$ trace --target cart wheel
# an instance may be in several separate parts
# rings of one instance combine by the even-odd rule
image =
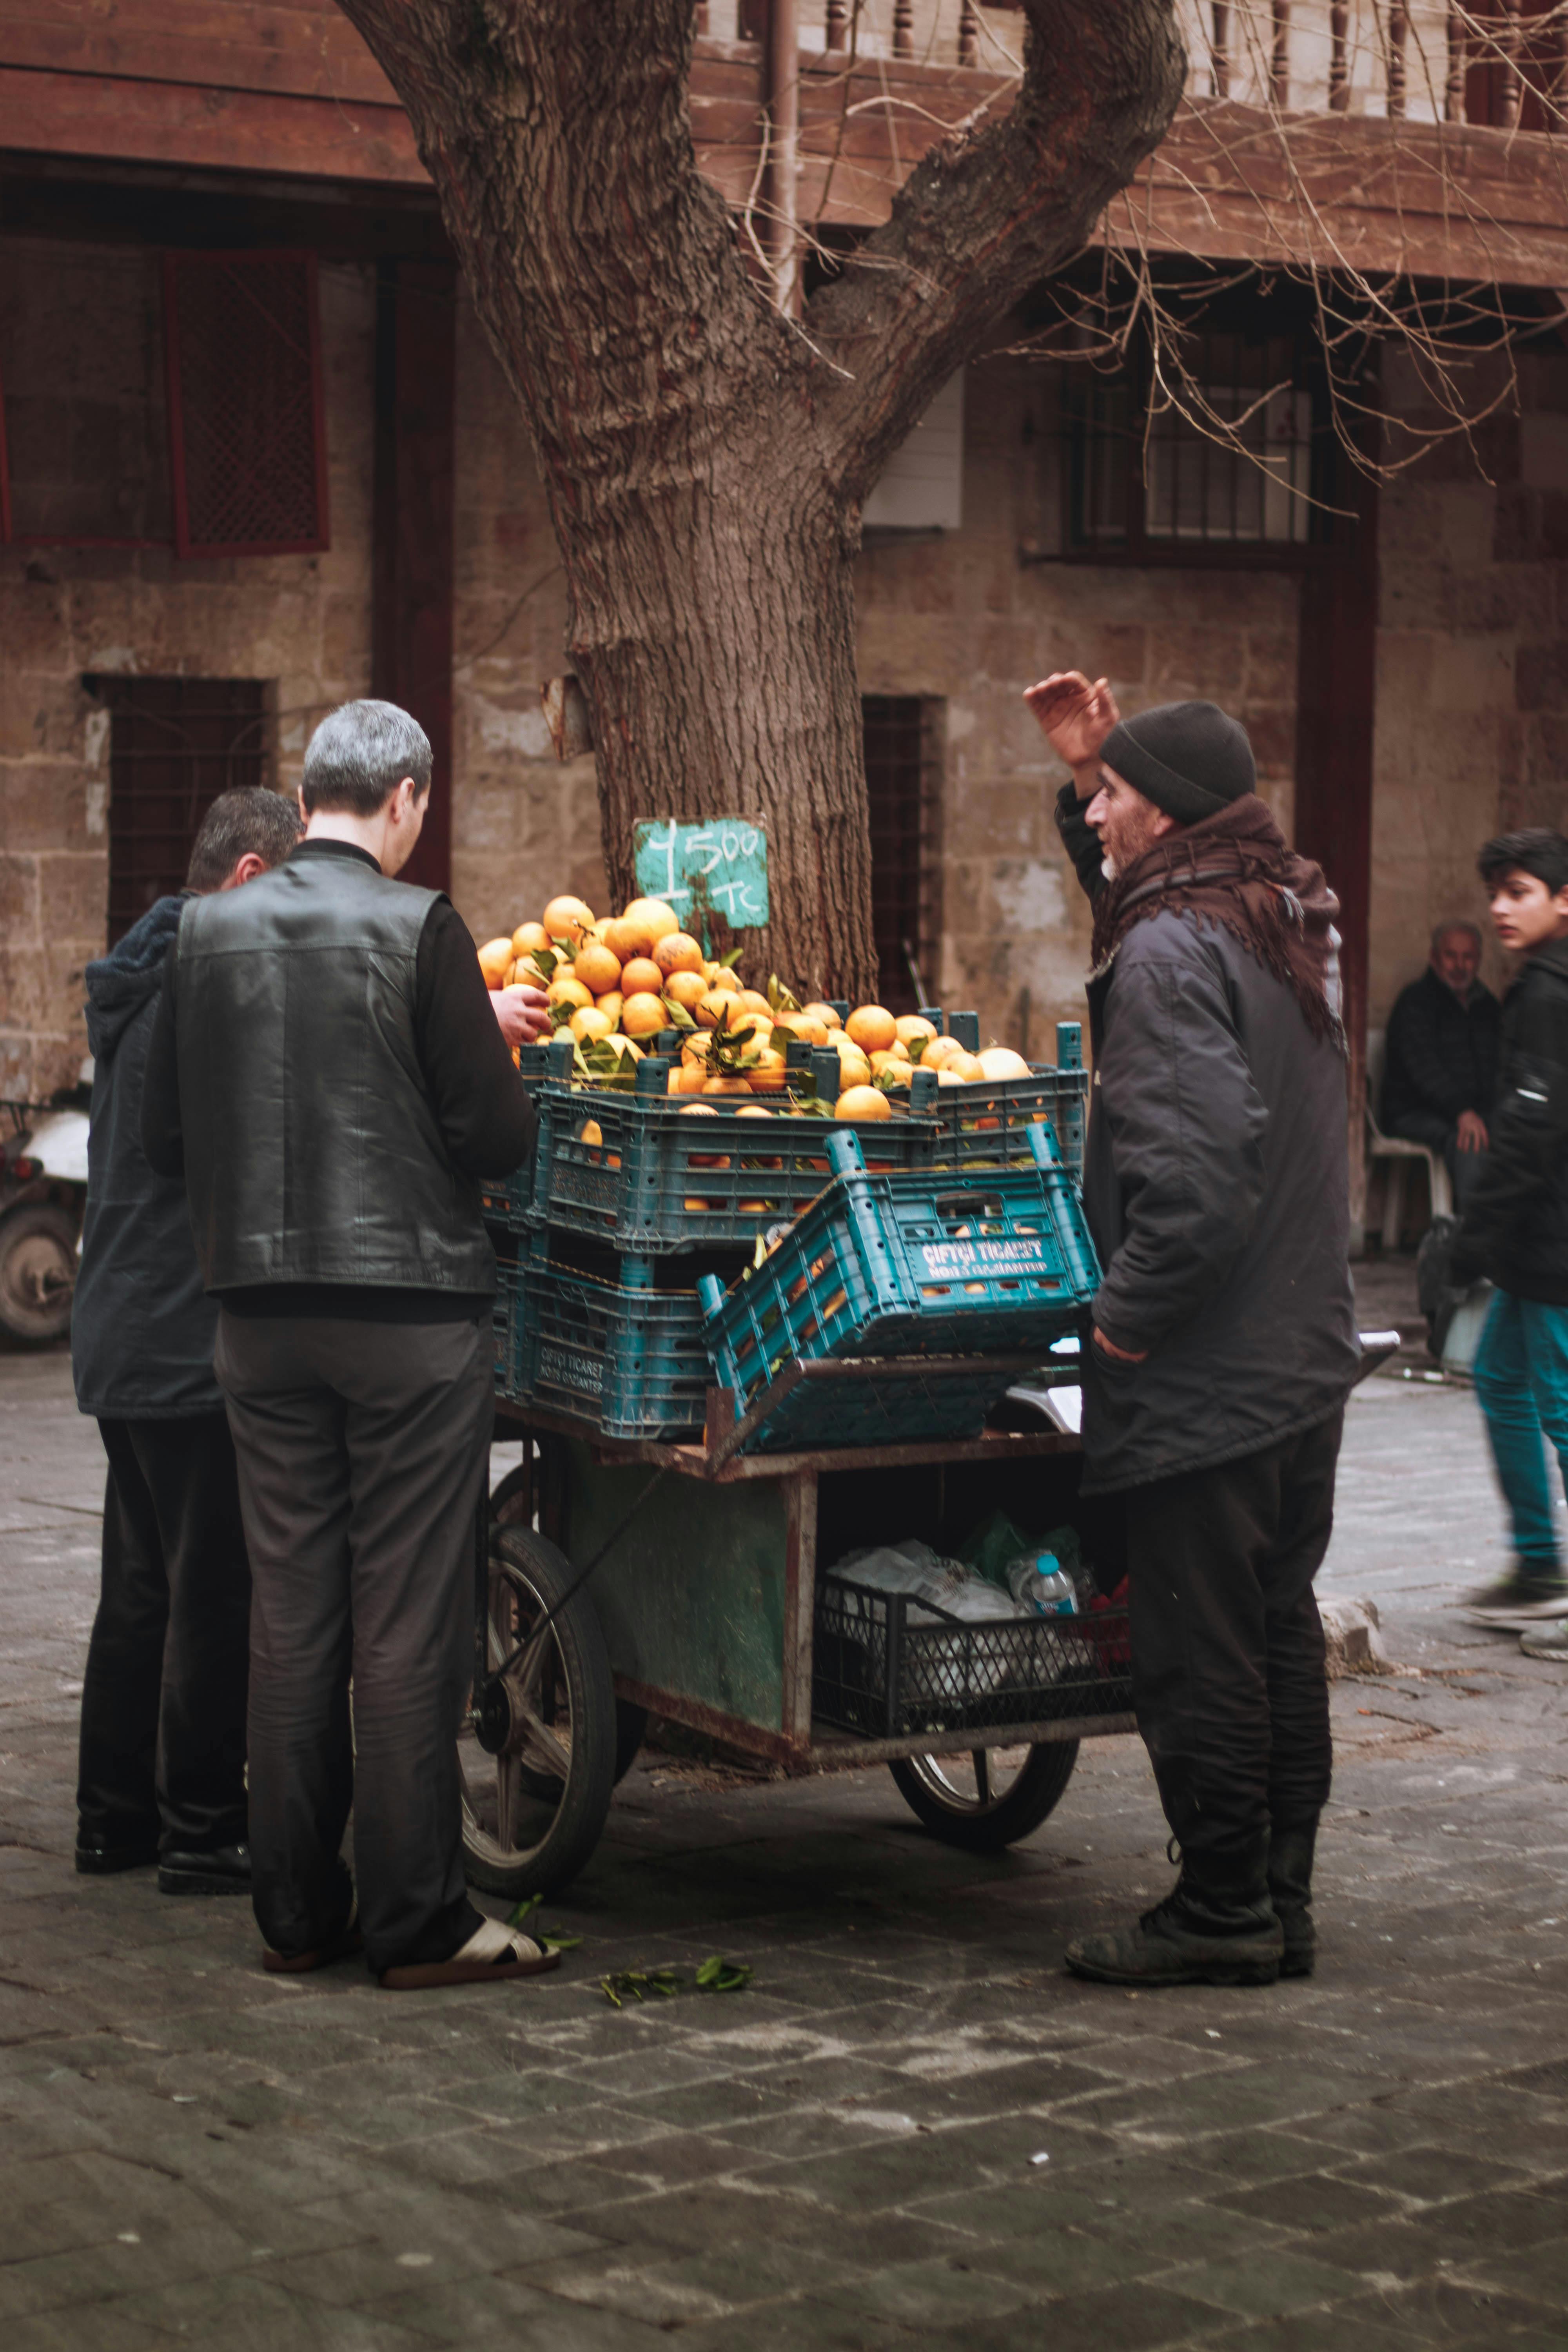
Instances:
[[[514,1668],[504,1684],[510,1712],[500,1753],[485,1748],[467,1715],[458,1742],[466,1874],[471,1885],[510,1899],[557,1892],[575,1876],[594,1851],[605,1822],[614,1785],[617,1731],[616,1705],[607,1652],[591,1600],[584,1591],[573,1597],[556,1617],[524,1685]],[[498,1670],[568,1590],[574,1573],[560,1549],[529,1528],[512,1525],[491,1537],[489,1656]]]
[[[1078,1742],[1066,1741],[994,1749],[978,1748],[966,1756],[915,1756],[889,1765],[898,1788],[923,1826],[937,1838],[973,1852],[994,1853],[1025,1838],[1048,1818],[1065,1790],[1078,1758]]]
[[[68,1332],[78,1265],[77,1246],[80,1221],[49,1202],[34,1202],[16,1207],[0,1222],[0,1329],[25,1344],[38,1345],[63,1338]]]

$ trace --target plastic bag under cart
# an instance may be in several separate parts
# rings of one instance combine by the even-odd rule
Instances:
[[[814,1706],[820,1718],[848,1730],[886,1737],[1037,1719],[1045,1714],[1081,1712],[1081,1702],[1064,1706],[1049,1696],[1060,1683],[1096,1684],[1100,1676],[1092,1642],[1071,1617],[1044,1618],[958,1561],[946,1559],[918,1540],[847,1555],[825,1577],[819,1590],[815,1642]]]

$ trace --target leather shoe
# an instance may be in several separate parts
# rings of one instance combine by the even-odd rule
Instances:
[[[79,1836],[75,1849],[75,1869],[81,1874],[113,1874],[129,1870],[151,1866],[159,1860],[156,1834],[142,1843],[113,1846],[99,1835]]]
[[[251,1889],[251,1864],[248,1844],[239,1843],[204,1852],[169,1851],[159,1857],[158,1885],[160,1892],[170,1895],[249,1895]]]

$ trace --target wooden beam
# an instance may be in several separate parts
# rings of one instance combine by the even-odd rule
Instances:
[[[69,73],[38,72],[0,66],[0,146],[9,150],[363,182],[411,182],[428,184],[407,117],[400,108]]]
[[[453,722],[454,411],[457,275],[454,261],[386,260],[379,265],[375,356],[375,429],[372,569],[372,693],[410,711],[430,738],[434,759],[430,805],[405,879],[443,891],[450,885]]]
[[[1286,119],[1226,100],[1186,101],[1162,147],[1101,224],[1100,241],[1227,260],[1360,268],[1369,273],[1552,287],[1568,284],[1568,142],[1535,133],[1331,114]],[[100,16],[94,0],[0,0],[0,146],[15,152],[364,184],[428,187],[407,120],[363,46],[329,0],[138,0],[135,11]],[[893,194],[931,144],[960,126],[1002,113],[1016,85],[992,72],[894,58],[849,64],[844,57],[806,51],[799,59],[800,216],[826,226],[871,227],[886,217]],[[731,203],[742,204],[754,185],[766,92],[761,45],[698,40],[689,108],[699,166]]]
[[[336,5],[254,5],[254,0],[136,0],[124,13],[109,13],[91,0],[0,0],[0,63],[20,68],[308,96],[397,105],[395,94],[360,36]]]

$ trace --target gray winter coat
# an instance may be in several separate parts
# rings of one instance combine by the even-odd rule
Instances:
[[[1085,1211],[1105,1273],[1091,1315],[1110,1340],[1149,1360],[1122,1366],[1089,1348],[1083,1416],[1087,1493],[1127,1487],[1244,1456],[1335,1413],[1359,1373],[1359,1348],[1349,1266],[1346,1066],[1331,1042],[1313,1039],[1293,992],[1226,931],[1174,910],[1136,922],[1088,995],[1094,1067],[1084,1185]],[[1100,849],[1069,785],[1058,803],[1058,824],[1090,897],[1100,884]]]
[[[141,1108],[148,1048],[166,961],[176,936],[184,898],[161,898],[107,956],[87,966],[89,1041],[95,1058],[81,1265],[72,1307],[72,1358],[79,1408],[98,1417],[168,1419],[221,1411],[224,1401],[212,1369],[218,1307],[204,1296],[184,1184],[154,1173],[141,1147]]]

